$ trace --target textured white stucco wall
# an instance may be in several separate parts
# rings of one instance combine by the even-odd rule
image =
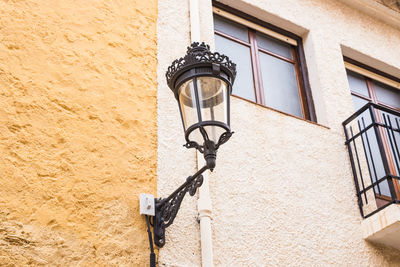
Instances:
[[[179,58],[186,52],[186,48],[190,41],[189,24],[189,1],[166,1],[159,1],[159,13],[157,34],[163,35],[158,40],[158,127],[158,176],[158,196],[165,197],[171,193],[181,184],[185,181],[186,177],[196,172],[196,155],[194,150],[189,150],[183,147],[184,142],[183,131],[177,103],[171,91],[166,84],[165,72],[174,59]],[[199,266],[201,262],[199,227],[197,220],[196,196],[191,198],[188,194],[183,201],[177,217],[172,225],[167,229],[166,244],[159,252],[159,260],[160,266]]]
[[[319,120],[325,127],[294,118],[232,97],[232,129],[236,132],[228,143],[222,146],[218,154],[217,167],[210,177],[210,187],[213,205],[213,232],[214,262],[217,266],[400,266],[400,251],[370,244],[362,239],[361,218],[356,200],[353,179],[344,140],[342,121],[354,112],[342,58],[342,47],[355,51],[367,61],[387,66],[395,72],[400,70],[400,31],[337,1],[289,0],[246,0],[242,1],[222,1],[228,5],[293,32],[303,37],[312,91]],[[158,144],[158,193],[164,195],[170,192],[195,170],[195,152],[180,147],[184,143],[177,106],[166,84],[164,76],[167,67],[174,59],[183,55],[189,42],[189,17],[188,0],[164,0],[159,2],[158,37]],[[199,229],[196,219],[196,200],[187,196],[174,224],[167,231],[167,245],[160,250],[159,259],[161,266],[199,266],[201,262],[200,256]],[[212,44],[212,20],[203,12],[211,12],[209,0],[200,0],[202,15],[203,39]]]

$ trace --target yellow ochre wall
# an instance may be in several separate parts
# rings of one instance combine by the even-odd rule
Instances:
[[[144,218],[139,216],[138,195],[142,192],[156,194],[156,160],[157,156],[156,93],[156,34],[157,0],[86,1],[63,1],[34,0],[30,1],[0,1],[0,266],[39,265],[60,266],[144,266],[148,264],[148,241]]]

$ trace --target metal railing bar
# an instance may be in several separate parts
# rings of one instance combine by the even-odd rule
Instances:
[[[374,127],[376,138],[378,145],[381,158],[385,172],[385,175],[391,175],[391,172],[389,164],[389,160],[387,156],[387,152],[385,148],[384,139],[382,135],[384,134],[383,130],[381,131],[378,127]],[[375,123],[378,121],[377,115],[379,115],[379,109],[375,111],[374,107],[380,107],[376,105],[370,105],[369,109],[372,121]],[[391,198],[394,199],[396,198],[396,194],[392,178],[390,177],[389,177],[387,183],[388,181],[389,189],[391,194]]]
[[[372,212],[362,217],[364,218],[364,219],[369,217],[375,214],[384,209],[390,205],[398,202],[395,200],[392,201],[384,205]]]
[[[385,123],[378,123],[380,122],[376,123],[378,127],[379,126],[386,128],[387,128],[394,131],[395,132],[400,133],[400,130],[398,129],[396,129],[392,127],[389,125],[383,124]]]
[[[343,123],[341,124],[346,125],[357,117],[371,106],[378,109],[388,112],[400,117],[400,112],[397,111],[386,107],[381,105],[370,102],[369,102],[366,104],[357,111],[343,122]]]
[[[349,154],[350,161],[353,174],[353,177],[356,189],[356,192],[358,203],[359,208],[361,216],[364,217],[364,214],[362,206],[363,206],[361,197],[360,193],[358,180],[356,168],[354,163],[354,159],[352,149],[350,143],[348,143],[347,146]],[[345,125],[343,125],[343,128],[345,133],[346,141],[349,137],[348,132]]]
[[[361,165],[359,159],[358,153],[355,140],[353,140],[353,143],[355,151],[358,167],[360,175],[362,187],[363,188],[365,200],[366,204],[368,204],[368,202],[367,195],[366,195],[364,183],[363,178],[361,167]],[[353,138],[353,131],[351,126],[350,125],[350,131]]]
[[[399,121],[397,117],[396,116],[395,121],[397,126],[397,130],[398,128],[400,131]],[[399,158],[400,160],[400,155],[399,151],[397,151],[398,153]],[[400,175],[400,172],[397,174]],[[398,149],[398,146],[397,147]]]
[[[370,155],[370,156],[372,163],[374,173],[375,181],[379,180],[378,179],[377,173],[376,171],[375,162],[373,157],[371,148],[368,136],[368,134],[366,131],[366,136],[368,148]],[[379,194],[381,194],[381,192],[379,184],[377,185]],[[362,118],[362,122],[365,129],[365,123],[364,118]],[[371,178],[371,184],[373,184],[372,177]],[[375,188],[374,191],[375,193]]]
[[[368,159],[367,151],[366,151],[364,139],[362,134],[361,136],[361,139],[363,147],[365,158],[366,156],[367,163],[371,184],[373,184],[372,174],[369,160]],[[368,138],[368,134],[366,133],[365,132],[365,136],[367,140],[367,144],[369,148],[370,156],[372,163],[373,164],[374,164],[373,158],[371,152],[369,145]],[[358,126],[361,133],[361,129],[360,120],[357,120]],[[375,189],[375,187],[373,187],[374,194],[376,194]],[[365,125],[363,116],[362,119],[364,125]],[[375,172],[375,166],[373,165],[373,168]],[[377,177],[376,176],[376,171],[375,174],[375,181]],[[380,191],[378,186],[379,193],[380,195]]]
[[[358,117],[358,116],[369,108],[370,104],[374,104],[371,102],[370,102],[366,104],[352,115],[348,118],[341,124],[346,125],[353,120]]]
[[[393,152],[394,160],[395,164],[397,168],[398,173],[399,171],[399,165],[395,149],[394,143],[392,139],[391,131],[390,132],[388,128],[386,128],[387,133],[389,140],[391,151]],[[389,116],[382,113],[383,118],[386,126],[386,123],[388,126],[388,121],[390,121],[390,117]],[[394,135],[393,135],[393,139],[394,139]],[[393,130],[392,132],[393,133]]]
[[[377,185],[381,183],[385,180],[388,180],[389,178],[393,179],[400,180],[400,177],[391,175],[387,175],[383,177],[378,180],[372,184],[366,187],[365,186],[365,191],[367,191],[372,188],[372,187]],[[364,190],[362,190],[361,189],[360,194],[364,193]],[[382,195],[381,193],[380,195]]]
[[[384,128],[388,128],[393,130],[394,131],[399,133],[400,135],[400,129],[395,129],[389,126],[382,123],[376,122],[374,123],[372,123],[367,127],[363,129],[363,132],[358,132],[358,133],[354,135],[354,137],[348,139],[345,143],[346,144],[359,136],[364,132],[368,131],[371,127],[376,126],[380,126]]]
[[[358,137],[363,133],[367,131],[374,126],[376,125],[374,124],[370,124],[369,126],[365,128],[361,131],[356,134],[352,137],[347,140],[346,140],[345,144],[346,144],[352,141]]]
[[[391,113],[397,116],[400,116],[400,112],[390,108],[386,107],[385,106],[374,103],[371,103],[371,107],[372,105],[373,107],[386,112]]]
[[[393,138],[394,144],[394,146],[396,150],[395,152],[397,153],[394,153],[395,155],[396,162],[400,161],[400,158],[399,147],[397,143],[395,134],[394,134],[393,130],[391,130]],[[399,169],[400,164],[398,162],[397,167],[397,174],[400,174],[400,167]],[[393,127],[392,128],[392,123],[389,116],[388,118],[389,122],[389,126],[390,125],[392,129]],[[396,117],[395,120],[397,119]]]

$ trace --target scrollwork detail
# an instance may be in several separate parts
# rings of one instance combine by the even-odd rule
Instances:
[[[209,45],[203,43],[195,42],[189,47],[187,47],[187,53],[185,56],[175,60],[172,63],[168,68],[166,75],[167,82],[170,87],[173,86],[171,83],[175,74],[180,70],[186,67],[194,64],[203,63],[216,63],[227,68],[232,74],[234,79],[236,76],[236,64],[231,61],[227,55],[221,54],[217,52],[211,52]]]
[[[197,188],[201,186],[203,182],[203,177],[204,176],[200,175],[191,181],[183,188],[172,197],[169,201],[162,203],[162,199],[160,202],[161,204],[158,209],[161,215],[162,220],[163,228],[166,228],[172,224],[176,216],[181,205],[182,201],[188,191],[192,197],[196,192]],[[193,177],[189,176],[186,181],[188,181]]]
[[[172,224],[177,214],[183,199],[187,192],[193,197],[196,192],[197,188],[203,185],[203,178],[202,173],[210,168],[206,165],[200,169],[192,176],[187,177],[186,182],[183,184],[169,196],[166,198],[161,198],[155,199],[155,215],[153,219],[154,240],[155,244],[159,247],[163,247],[165,244],[165,229]]]
[[[194,180],[193,180],[191,184],[189,184],[188,188],[189,194],[190,196],[194,196],[196,192],[197,188],[201,187],[201,186],[203,182],[203,177],[202,175],[198,175],[200,176],[198,177]]]

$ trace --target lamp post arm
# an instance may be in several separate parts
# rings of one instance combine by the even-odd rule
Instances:
[[[184,183],[177,189],[166,198],[161,199],[156,205],[156,208],[162,206],[167,202],[174,198],[181,190],[185,188],[200,176],[204,171],[208,169],[208,167],[207,166],[203,166],[201,169],[196,172],[193,176],[189,176],[186,181],[185,183]]]
[[[201,186],[203,182],[203,178],[202,173],[210,168],[206,165],[200,169],[193,175],[188,177],[185,182],[176,190],[170,195],[166,198],[160,198],[155,200],[155,214],[153,228],[154,226],[154,240],[155,244],[159,247],[163,247],[165,243],[165,229],[172,224],[177,214],[180,207],[182,201],[187,192],[192,196],[196,193],[197,188]]]

